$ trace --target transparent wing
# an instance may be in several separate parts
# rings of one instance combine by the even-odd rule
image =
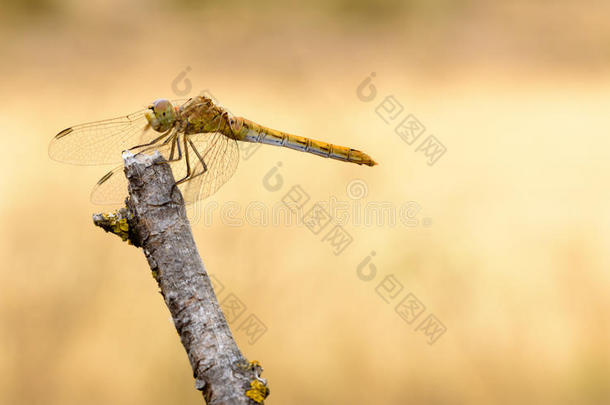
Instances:
[[[212,134],[199,134],[191,139],[201,158],[201,161],[196,154],[191,152],[189,156],[191,161],[195,163],[191,179],[180,185],[182,193],[186,203],[189,204],[209,197],[214,194],[217,190],[229,180],[235,172],[239,161],[239,148],[236,140],[217,132]],[[199,135],[210,135],[206,137],[202,137]]]
[[[187,141],[188,153],[188,159],[191,169],[190,179],[180,184],[179,188],[187,205],[210,196],[229,180],[236,170],[239,159],[239,149],[236,141],[217,132],[191,135],[187,135],[192,145]],[[121,164],[101,178],[92,191],[91,200],[94,204],[109,205],[123,205],[127,192],[127,181],[123,172],[123,168]],[[177,181],[187,175],[187,159],[183,143],[184,135],[180,135],[183,157],[180,161],[170,163],[174,177]],[[165,145],[154,145],[145,149],[142,153],[151,153],[157,149],[166,159],[170,158],[171,144]],[[206,171],[199,157],[199,155],[205,163]]]
[[[51,141],[49,147],[49,156],[54,160],[62,162],[80,165],[93,165],[118,163],[122,161],[121,152],[132,147],[150,142],[161,134],[149,127],[145,116],[146,108],[126,116],[82,124],[67,128],[58,133]],[[181,105],[189,99],[171,100],[173,105]]]
[[[92,203],[100,205],[110,205],[114,206],[123,205],[128,194],[127,184],[127,180],[124,173],[124,166],[121,164],[103,176],[93,188],[90,198]],[[171,145],[156,144],[145,149],[141,153],[151,154],[157,149],[167,160],[170,153]]]
[[[144,114],[145,109],[123,117],[77,125],[63,130],[54,137],[49,146],[49,156],[55,160],[67,163],[85,165],[116,163],[121,161],[121,152],[139,144],[146,143],[146,139],[152,140],[160,134],[150,128]]]
[[[116,167],[102,177],[94,187],[91,193],[90,198],[91,202],[98,205],[105,205],[116,206],[123,205],[128,194],[127,185],[127,181],[123,172],[123,165],[121,165]]]

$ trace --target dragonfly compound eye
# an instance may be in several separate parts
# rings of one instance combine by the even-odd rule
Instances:
[[[153,102],[153,111],[157,114],[161,114],[166,111],[172,109],[172,106],[169,100],[163,99],[159,99]]]
[[[176,114],[171,102],[165,99],[160,99],[153,102],[152,107],[153,114],[147,114],[147,118],[153,129],[159,132],[164,132],[171,128],[176,120]]]

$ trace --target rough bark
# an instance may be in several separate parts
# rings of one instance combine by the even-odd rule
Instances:
[[[169,165],[162,163],[163,157],[157,153],[151,156],[142,154],[134,155],[126,151],[123,156],[129,187],[127,207],[114,214],[95,214],[94,223],[124,238],[126,230],[131,243],[142,248],[172,316],[174,324],[188,355],[194,374],[196,388],[202,391],[207,404],[213,405],[226,404],[248,404],[261,403],[267,393],[265,381],[258,376],[262,370],[259,365],[250,363],[243,357],[233,337],[215,296],[210,280],[196,247],[187,217],[181,193],[174,184],[174,179]]]

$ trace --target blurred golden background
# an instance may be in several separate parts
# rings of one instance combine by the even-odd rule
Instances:
[[[280,130],[361,149],[381,164],[371,169],[264,145],[241,163],[233,179],[205,204],[210,222],[201,218],[193,228],[203,261],[218,284],[219,300],[244,304],[230,326],[246,358],[261,360],[272,392],[267,404],[369,404],[610,403],[609,296],[609,228],[610,34],[608,2],[546,1],[419,0],[275,2],[117,1],[4,0],[0,9],[1,82],[0,130],[6,148],[0,163],[0,263],[0,404],[199,404],[202,396],[194,388],[190,367],[142,252],[93,227],[90,214],[104,209],[88,203],[90,189],[109,168],[65,166],[47,158],[47,143],[61,129],[79,123],[127,114],[160,97],[174,98],[208,91],[233,113]],[[407,221],[365,225],[353,215],[341,225],[352,241],[337,256],[323,231],[316,234],[305,226],[256,222],[260,211],[246,209],[253,201],[271,211],[297,185],[310,197],[306,210],[316,201],[346,201],[352,214],[377,203],[412,207]],[[411,145],[394,132],[396,125],[411,113],[426,129]],[[387,95],[404,107],[390,124],[380,117]],[[443,156],[426,156],[425,139],[435,139],[447,149]],[[264,333],[249,334],[245,320],[259,320]],[[426,309],[409,313],[403,305],[415,297]]]

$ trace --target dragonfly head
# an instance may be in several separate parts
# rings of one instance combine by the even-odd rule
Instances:
[[[145,115],[149,123],[154,130],[158,132],[164,132],[168,130],[173,126],[177,119],[177,115],[176,111],[169,100],[163,99],[155,100],[148,108],[152,111],[147,111]]]

